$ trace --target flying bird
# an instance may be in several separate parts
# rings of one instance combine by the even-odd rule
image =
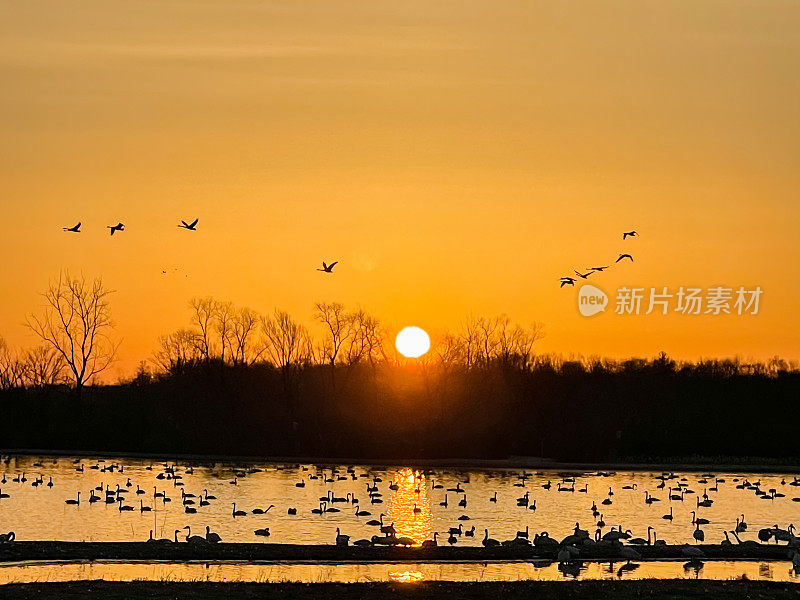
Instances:
[[[182,228],[192,231],[196,231],[196,227],[199,220],[197,217],[192,223],[188,223],[185,221],[181,220],[181,224],[177,227]]]
[[[620,254],[618,258],[615,262],[619,262],[625,258],[631,259],[630,260],[632,263],[634,259],[633,258],[630,254],[624,253],[625,254]]]
[[[574,286],[575,279],[570,277],[562,277],[560,281],[560,287],[564,287],[564,285],[570,285]]]
[[[591,270],[584,274],[579,272],[576,270],[574,270],[574,273],[583,279],[587,279],[589,275],[590,275],[594,272]]]
[[[629,232],[623,232],[623,240],[625,240],[628,236],[633,237],[637,236],[637,232],[635,231],[631,231]]]
[[[336,261],[328,265],[323,261],[322,264],[322,269],[318,268],[315,270],[327,273],[332,273],[332,271],[335,265],[339,263]]]
[[[108,226],[106,227],[110,229],[110,235],[113,236],[115,231],[124,231],[124,224],[120,222],[117,222],[119,223],[113,226]]]
[[[606,266],[602,266],[600,267],[591,267],[587,269],[594,271],[601,272],[610,267]]]
[[[65,231],[71,232],[80,233],[81,222],[79,222],[74,226],[69,228],[65,227],[61,228]]]

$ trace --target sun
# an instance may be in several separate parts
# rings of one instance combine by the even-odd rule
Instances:
[[[413,326],[403,328],[398,334],[395,343],[397,350],[404,356],[410,358],[417,358],[429,351],[431,343],[429,335],[423,329]]]

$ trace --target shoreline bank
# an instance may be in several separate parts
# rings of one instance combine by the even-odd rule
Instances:
[[[793,474],[800,474],[800,464],[770,462],[767,458],[761,462],[735,463],[691,462],[691,457],[686,457],[687,462],[681,462],[679,458],[664,462],[643,463],[639,462],[587,463],[553,461],[546,458],[513,456],[501,459],[455,458],[416,459],[349,458],[311,457],[305,456],[285,457],[244,456],[92,451],[67,451],[36,449],[0,449],[0,456],[40,456],[60,458],[112,458],[142,460],[150,460],[156,462],[180,461],[190,463],[202,463],[217,462],[237,464],[259,463],[294,464],[311,464],[327,467],[349,465],[376,468],[414,467],[421,468],[446,468],[483,471],[532,469],[563,472],[596,472],[629,471],[733,473],[741,472]]]

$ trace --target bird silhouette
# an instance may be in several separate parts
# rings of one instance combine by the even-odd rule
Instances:
[[[562,277],[560,283],[560,287],[564,287],[564,285],[574,285],[575,279],[570,277]]]
[[[199,220],[199,218],[196,218],[192,223],[188,223],[185,221],[181,220],[181,224],[177,227],[182,228],[192,231],[196,231],[196,227]]]
[[[624,253],[625,254],[620,254],[618,258],[615,262],[619,262],[625,258],[627,258],[631,260],[632,263],[634,259],[633,258],[630,254]]]
[[[332,271],[335,265],[339,263],[336,261],[328,265],[323,261],[322,264],[322,269],[318,268],[315,270],[327,273],[332,273]]]
[[[106,227],[110,229],[110,235],[113,236],[116,230],[117,231],[124,231],[124,224],[120,222],[117,222],[119,223],[113,226],[108,226]]]
[[[606,266],[602,266],[600,267],[592,267],[588,268],[588,270],[597,271],[597,272],[601,272],[610,267]]]
[[[74,226],[69,228],[65,227],[61,228],[65,231],[71,232],[80,233],[81,222],[79,222]]]
[[[574,273],[583,279],[587,279],[589,275],[590,275],[594,272],[591,270],[584,274],[585,273],[581,273],[576,270],[574,270]]]
[[[636,231],[631,231],[627,232],[623,232],[623,240],[630,236],[630,237],[634,237],[638,235]]]

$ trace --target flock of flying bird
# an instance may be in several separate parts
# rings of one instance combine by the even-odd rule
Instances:
[[[609,268],[610,264],[606,266],[592,267],[587,268],[585,273],[582,273],[577,270],[573,270],[576,276],[584,280],[585,280],[591,275],[596,272],[602,272]],[[566,285],[574,286],[577,279],[571,276],[560,277],[560,287],[562,288]],[[615,262],[616,264],[625,259],[629,259],[632,263],[634,259],[631,254],[627,253],[620,253]],[[635,237],[639,234],[634,230],[633,231],[623,232],[622,237],[623,241],[629,237]]]
[[[457,482],[446,487],[442,482],[417,471],[408,479],[390,477],[387,490],[380,475],[366,471],[358,473],[354,467],[313,470],[308,466],[295,465],[290,467],[277,466],[278,470],[298,470],[302,476],[293,485],[301,489],[312,483],[322,484],[327,491],[310,511],[310,515],[323,516],[350,511],[364,526],[375,527],[376,534],[351,542],[356,546],[437,546],[440,534],[452,546],[464,537],[478,540],[475,525],[465,526],[472,519],[466,512],[476,492],[469,490],[469,474],[459,476]],[[63,502],[78,507],[85,503],[111,505],[118,512],[150,513],[155,510],[168,510],[167,502],[187,515],[201,514],[218,499],[206,489],[187,492],[186,487],[195,471],[194,467],[164,463],[160,469],[153,465],[145,466],[146,471],[158,471],[153,480],[136,483],[127,475],[124,465],[97,460],[93,465],[76,458],[73,468],[79,473],[96,471],[114,483],[101,483],[88,490],[88,499],[79,492]],[[547,531],[531,534],[527,525],[508,541],[492,539],[486,527],[481,543],[484,547],[507,546],[532,546],[550,549],[557,553],[559,564],[577,561],[588,546],[606,546],[628,562],[641,559],[640,547],[666,545],[664,540],[657,537],[653,526],[647,526],[647,537],[633,537],[631,530],[620,525],[605,531],[604,509],[615,502],[615,490],[609,486],[607,493],[595,495],[586,516],[595,524],[583,530],[577,522],[570,534],[560,540],[550,536]],[[692,491],[688,478],[671,473],[653,476],[651,489],[637,490],[637,483],[624,484],[616,491],[633,497],[643,494],[643,504],[648,506],[663,500],[671,504],[662,519],[670,523],[674,520],[673,505],[685,506],[686,498],[694,498],[691,514],[692,536],[697,543],[705,542],[704,526],[710,523],[699,511],[713,506],[715,493],[727,482],[725,478],[705,473],[695,483],[703,487],[703,493]],[[385,512],[375,516],[368,508],[384,503],[384,493],[395,494],[401,485],[414,502],[410,517],[415,520],[423,511],[417,498],[427,498],[429,503],[461,513],[446,531],[433,533],[432,538],[424,541],[398,534],[395,524],[384,522]],[[504,504],[515,505],[521,513],[532,514],[537,510],[537,493],[540,504],[552,493],[588,493],[589,482],[578,488],[577,476],[561,475],[558,481],[545,481],[546,474],[521,472],[514,475],[513,487],[529,489],[514,499],[510,496],[502,499]],[[758,542],[739,538],[749,529],[742,514],[730,528],[734,543],[725,529],[721,546],[746,546],[769,542],[785,542],[792,552],[793,567],[800,572],[800,538],[792,525],[782,529],[777,524],[757,530]],[[238,486],[249,476],[264,469],[249,466],[234,468],[228,488],[232,491],[230,517],[234,519],[253,515],[265,518],[272,509],[283,510],[289,518],[303,514],[294,506],[242,509]],[[728,489],[753,493],[757,498],[775,501],[788,496],[782,491],[800,487],[800,476],[768,488],[760,482],[734,476]],[[148,542],[170,544],[178,543],[205,544],[221,542],[221,536],[205,525],[205,535],[192,535],[192,525],[186,525],[168,538],[155,538],[151,529]],[[22,472],[1,475],[0,484],[0,505],[12,496],[3,490],[14,484],[24,485],[30,479]],[[334,488],[340,481],[353,490],[353,481],[365,484],[366,496],[361,503],[355,493],[337,494]],[[681,553],[697,565],[705,556],[701,548],[684,544]],[[31,477],[30,486],[53,489],[53,478],[40,474]],[[350,536],[336,528],[335,545],[350,546]],[[268,538],[271,534],[269,526],[253,529],[253,535]],[[484,498],[492,508],[498,506],[498,490]],[[0,543],[12,543],[17,537],[11,532],[0,535]],[[306,493],[292,500],[298,502],[309,501]],[[596,477],[611,476],[611,473],[595,473]],[[141,471],[134,471],[134,478],[141,478]],[[800,495],[790,499],[800,503]],[[177,536],[184,529],[186,537]],[[505,496],[508,488],[500,488]],[[43,467],[40,461],[33,467]]]
[[[197,231],[197,226],[200,218],[195,218],[191,223],[181,219],[179,226],[177,227],[190,231]],[[110,232],[110,236],[113,236],[117,231],[121,232],[125,231],[125,226],[122,222],[118,222],[116,225],[106,226]],[[337,261],[327,265],[323,260],[322,267],[315,270],[327,273],[332,274],[334,266],[339,262]],[[81,233],[82,222],[78,222],[77,224],[71,227],[61,227],[64,232]],[[162,273],[166,273],[166,271],[162,271]]]
[[[585,280],[591,275],[596,272],[602,272],[610,267],[608,266],[588,267],[585,273],[574,270],[575,275]],[[191,231],[197,231],[198,217],[190,223],[186,221],[182,220],[178,227]],[[323,260],[321,268],[315,269],[318,271],[331,274],[338,261],[328,264]],[[567,285],[574,286],[577,279],[571,276],[560,277],[560,287]],[[116,225],[106,226],[110,231],[112,237],[116,231],[125,231],[125,225],[119,221]],[[78,222],[75,226],[62,228],[65,232],[80,233],[82,223]],[[615,262],[617,263],[625,259],[634,260],[631,254],[627,253],[620,253]],[[623,241],[629,237],[635,237],[639,234],[635,230],[622,233]]]

